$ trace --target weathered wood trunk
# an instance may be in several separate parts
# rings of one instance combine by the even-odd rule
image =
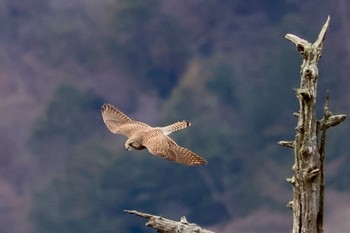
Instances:
[[[189,223],[185,217],[182,217],[180,221],[174,221],[163,217],[141,212],[134,210],[125,210],[127,213],[134,214],[141,217],[145,218],[149,220],[145,225],[153,228],[157,230],[157,232],[164,233],[214,233],[214,232],[204,229],[193,223]]]
[[[292,168],[294,176],[288,180],[293,186],[293,201],[289,202],[289,207],[293,209],[293,233],[323,233],[323,208],[324,186],[324,171],[323,171],[325,155],[326,130],[330,127],[338,124],[345,119],[346,115],[337,115],[333,116],[328,109],[328,98],[325,106],[323,119],[317,122],[315,111],[317,92],[318,71],[317,64],[321,56],[323,44],[329,23],[329,16],[316,41],[312,44],[305,40],[291,34],[286,34],[286,39],[294,43],[303,60],[300,71],[300,79],[301,77],[300,87],[296,90],[296,94],[300,107],[299,112],[294,114],[298,117],[295,140],[291,142],[285,141],[278,142],[281,145],[294,148],[295,162]],[[337,122],[333,125],[329,122],[336,118]]]

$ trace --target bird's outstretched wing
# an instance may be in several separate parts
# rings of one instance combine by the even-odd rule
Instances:
[[[185,148],[178,145],[169,137],[160,133],[158,134],[143,138],[145,139],[143,144],[148,150],[152,154],[166,159],[175,162],[182,164],[191,166],[198,165],[205,165],[208,163],[203,158],[191,151]]]
[[[112,133],[117,134],[121,134],[126,136],[129,137],[142,129],[146,129],[151,128],[150,126],[142,122],[136,121],[133,120],[119,110],[113,106],[109,104],[103,104],[101,108],[101,112],[103,120],[107,127]]]

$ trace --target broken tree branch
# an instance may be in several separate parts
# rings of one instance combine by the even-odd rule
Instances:
[[[177,222],[177,221],[170,220],[162,217],[161,216],[157,216],[145,213],[134,210],[124,210],[125,212],[139,216],[148,219],[146,226],[151,227],[157,230],[157,232],[162,233],[214,233],[214,232],[207,230],[204,229],[193,223],[189,223],[185,217],[181,217],[181,220]]]

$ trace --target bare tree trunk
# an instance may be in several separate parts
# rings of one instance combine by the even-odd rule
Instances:
[[[312,44],[303,39],[289,33],[284,37],[296,45],[298,51],[301,55],[303,60],[300,71],[301,81],[300,86],[296,91],[296,95],[299,102],[300,108],[299,112],[294,114],[298,117],[295,140],[293,141],[282,141],[278,144],[289,147],[294,148],[295,162],[292,168],[294,172],[294,176],[286,180],[293,185],[293,201],[289,202],[289,207],[293,209],[293,233],[323,233],[324,170],[323,172],[325,155],[326,132],[328,128],[336,125],[345,120],[346,115],[332,115],[328,108],[329,96],[327,99],[324,110],[324,115],[322,121],[317,121],[315,111],[317,92],[318,71],[317,64],[321,56],[323,44],[329,23],[330,18],[328,17],[316,41]]]

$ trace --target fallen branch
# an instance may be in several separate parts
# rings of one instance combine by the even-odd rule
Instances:
[[[124,210],[125,212],[139,216],[148,219],[148,221],[145,225],[149,227],[151,227],[157,230],[157,232],[162,233],[214,233],[214,232],[207,230],[204,229],[193,223],[189,223],[185,217],[183,216],[179,222],[167,219],[160,216],[157,216],[141,212],[134,210]]]

